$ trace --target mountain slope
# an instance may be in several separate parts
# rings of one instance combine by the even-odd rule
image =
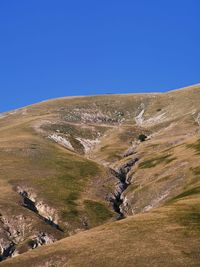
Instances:
[[[129,266],[148,266],[149,262],[154,266],[198,266],[199,258],[199,189],[200,167],[199,163],[200,149],[200,85],[162,94],[115,95],[55,99],[3,114],[0,119],[0,211],[1,215],[0,220],[1,266],[24,266],[36,264],[40,266],[108,266],[114,265]],[[141,134],[147,139],[143,142],[137,140]],[[4,259],[18,254],[22,254],[12,259]],[[50,245],[34,249],[45,244]],[[115,219],[126,218],[117,222]],[[105,225],[90,229],[101,224]]]
[[[200,244],[199,232],[199,197],[193,197],[193,198],[182,200],[164,208],[157,209],[153,212],[141,214],[113,223],[104,225],[82,233],[69,237],[50,245],[31,251],[13,259],[1,263],[1,266],[15,267],[28,266],[79,266],[83,267],[88,266],[199,266],[199,242]]]

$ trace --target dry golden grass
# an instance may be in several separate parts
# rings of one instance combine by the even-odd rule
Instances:
[[[27,231],[26,236],[27,241],[32,234],[42,230],[52,234],[58,239],[73,233],[83,230],[83,219],[88,221],[87,229],[102,224],[98,227],[61,240],[51,245],[36,249],[0,263],[0,266],[84,266],[199,266],[200,259],[199,254],[200,242],[199,233],[200,209],[200,180],[199,127],[197,119],[200,109],[200,85],[164,94],[112,95],[89,97],[65,98],[47,101],[6,114],[0,121],[0,211],[3,216],[25,216],[30,226]],[[128,218],[118,222],[112,222],[115,217],[111,207],[106,199],[109,193],[113,192],[117,180],[102,163],[112,167],[117,167],[130,158],[124,158],[123,154],[138,138],[141,132],[151,136],[148,140],[138,145],[133,156],[140,159],[129,175],[133,182],[123,194],[129,199],[129,206],[127,212]],[[15,188],[20,185],[33,189],[36,193],[38,198],[57,210],[59,217],[59,222],[65,233],[59,233],[43,222],[32,212],[21,206],[19,196]],[[53,142],[47,138],[49,132],[59,128],[71,135],[92,138],[99,132],[100,136],[100,143],[88,154],[84,156],[82,150],[73,152]],[[136,125],[135,117],[145,108],[143,125]],[[153,207],[151,211],[141,214],[137,214],[148,210]]]
[[[118,222],[107,224],[62,240],[52,245],[43,247],[24,254],[18,257],[1,263],[0,266],[16,267],[31,266],[79,266],[83,267],[94,266],[134,266],[138,267],[147,266],[199,266],[199,248],[200,242],[199,229],[199,195],[177,201],[172,204],[145,214],[140,214],[123,220]]]

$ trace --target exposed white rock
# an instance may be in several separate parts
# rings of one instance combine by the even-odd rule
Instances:
[[[146,120],[144,120],[144,115],[145,111],[144,107],[137,116],[135,117],[135,121],[138,126],[144,125],[144,124],[148,125],[149,123],[149,125],[162,122],[166,117],[166,112],[160,113],[162,114],[158,114],[154,116],[153,116]],[[139,109],[145,105],[141,105],[138,109]]]
[[[17,249],[17,245],[23,242],[27,239],[27,233],[30,229],[30,223],[28,222],[26,217],[22,215],[14,216],[9,216],[1,215],[0,218],[0,222],[1,226],[0,231],[0,261],[4,260],[10,257],[15,257],[19,255],[19,251]],[[30,239],[29,244],[29,248],[33,249],[40,246],[48,244],[50,244],[56,241],[56,238],[50,234],[43,232],[38,232]],[[48,208],[48,212],[50,212],[49,210]]]
[[[150,124],[159,123],[163,121],[166,117],[166,112],[163,113],[155,116],[154,116],[145,121],[145,124]]]
[[[137,114],[139,111],[139,114],[135,117],[135,121],[138,126],[145,125],[143,124],[148,125],[149,123],[149,125],[162,122],[166,117],[166,112],[164,112],[161,114],[157,114],[154,116],[150,117],[150,118],[145,120],[144,117],[145,110],[145,106],[144,103],[141,103],[139,107],[138,108]]]
[[[195,115],[196,111],[196,109],[193,109],[191,113],[191,115]]]
[[[24,240],[26,231],[28,230],[28,227],[27,222],[24,216],[22,215],[14,216],[10,216],[10,217],[3,215],[5,216],[1,216],[0,220],[3,226],[3,230],[4,228],[6,232],[8,237],[12,237],[12,240],[16,243],[18,243]]]
[[[71,150],[74,150],[73,146],[71,144],[67,139],[63,137],[58,135],[59,134],[54,133],[54,134],[48,136],[48,138],[65,147]]]
[[[5,239],[0,238],[0,261],[1,261],[9,257],[13,257],[12,256],[15,251],[15,246],[13,242],[8,240],[3,240]]]
[[[0,113],[0,119],[4,118],[5,116],[6,118],[6,114],[2,113]]]
[[[144,120],[143,116],[145,111],[144,109],[135,117],[135,121],[138,126],[141,125],[142,125],[142,124]]]
[[[104,114],[100,111],[98,111],[94,113],[89,113],[85,112],[81,113],[81,120],[87,122],[85,121],[90,122],[95,122],[93,121],[100,122],[105,122],[110,120],[110,117],[108,115]]]
[[[31,248],[34,249],[43,245],[50,244],[51,244],[57,240],[52,236],[48,235],[50,234],[45,233],[41,232],[43,233],[40,233],[36,236],[32,238],[31,243]]]
[[[18,110],[14,110],[9,112],[7,113],[11,115],[18,113]]]
[[[142,212],[146,212],[152,209],[153,207],[153,205],[148,205],[144,207],[142,211]]]
[[[19,254],[19,253],[16,249],[11,256],[12,258],[18,256]]]
[[[145,206],[141,212],[146,212],[159,205],[160,202],[168,196],[169,192],[167,190],[166,192],[159,196],[158,198],[154,199],[153,200],[150,205]]]
[[[120,206],[120,211],[121,213],[125,213],[129,207],[129,202],[127,196],[124,196],[123,192],[121,198],[123,200],[122,204]]]
[[[58,224],[58,216],[55,209],[49,206],[42,201],[38,201],[40,202],[37,202],[35,206],[37,209],[40,215],[50,221],[55,222],[53,223]]]
[[[196,121],[200,127],[200,111],[197,116]]]
[[[24,195],[22,194],[26,193],[28,198],[32,201],[35,202],[36,196],[37,196],[35,192],[31,189],[25,186],[17,186],[17,191],[20,195]]]
[[[18,186],[17,188],[17,192],[22,196],[26,198],[27,198],[32,201],[32,206],[33,204],[39,215],[40,215],[44,218],[51,222],[55,223],[53,224],[58,224],[58,216],[56,210],[45,203],[41,200],[38,200],[37,197],[36,193],[31,189],[30,188]]]
[[[76,140],[77,140],[81,143],[84,148],[85,153],[87,153],[91,151],[91,148],[92,150],[95,146],[96,145],[101,142],[100,141],[98,138],[93,140],[89,139],[80,138],[76,138]]]
[[[27,108],[23,108],[22,110],[21,108],[22,114],[22,115],[26,115],[27,113]]]

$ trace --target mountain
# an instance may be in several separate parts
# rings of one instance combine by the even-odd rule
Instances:
[[[74,266],[88,267],[95,266],[199,266],[200,258],[200,84],[189,87],[164,93],[113,95],[107,95],[84,97],[68,97],[46,101],[13,111],[1,114],[0,120],[0,267],[45,266],[51,267]]]

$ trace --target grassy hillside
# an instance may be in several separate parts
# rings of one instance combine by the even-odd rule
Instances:
[[[1,115],[0,122],[0,241],[2,249],[0,266],[26,266],[31,264],[37,266],[89,266],[148,266],[149,261],[154,266],[196,266],[200,259],[198,255],[199,239],[199,214],[200,140],[200,85],[162,94],[111,95],[56,99],[40,103]],[[116,222],[117,212],[127,218]],[[138,139],[141,133],[147,137],[143,143]],[[12,259],[5,259],[18,254],[20,255]],[[47,245],[36,249],[43,244]]]
[[[171,204],[148,213],[141,214],[113,223],[104,225],[59,241],[51,245],[36,249],[13,259],[2,262],[0,266],[16,267],[31,266],[55,266],[59,267],[63,266],[79,266],[83,267],[90,266],[168,266],[199,266],[199,246],[200,242],[199,231],[199,195],[195,194],[189,196],[181,197],[175,200]]]

